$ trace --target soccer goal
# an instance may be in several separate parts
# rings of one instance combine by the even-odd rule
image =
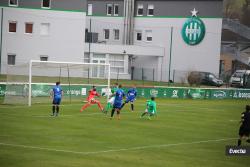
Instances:
[[[99,93],[106,96],[108,98],[110,90],[110,64],[100,63],[60,62],[56,61],[43,61],[31,60],[30,62],[25,64],[12,66],[8,67],[7,73],[6,90],[4,101],[4,103],[11,104],[19,103],[20,104],[27,104],[30,106],[35,103],[51,103],[50,92],[55,83],[59,81],[64,93],[62,101],[64,104],[83,101],[86,97],[88,93],[92,86],[96,86]]]

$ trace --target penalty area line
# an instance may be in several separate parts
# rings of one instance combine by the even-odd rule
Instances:
[[[103,113],[88,113],[86,114],[71,114],[73,115],[68,114],[64,114],[57,116],[60,117],[69,117],[80,116],[84,116],[99,115]],[[32,117],[52,117],[54,116],[48,115],[32,115]]]
[[[241,122],[238,120],[228,120],[231,122]]]
[[[14,144],[6,143],[1,143],[0,141],[0,145],[4,146],[15,147],[23,148],[28,149],[40,150],[47,151],[58,152],[75,154],[84,155],[88,155],[104,153],[116,152],[129,151],[142,150],[152,148],[163,148],[175,146],[189,145],[205,143],[217,142],[224,141],[236,140],[238,138],[225,138],[223,139],[216,139],[210,140],[198,141],[182,143],[165,144],[159,145],[155,145],[141,146],[128,148],[114,149],[98,151],[88,152],[83,152],[68,150],[63,150],[50,148],[33,146],[25,145]]]

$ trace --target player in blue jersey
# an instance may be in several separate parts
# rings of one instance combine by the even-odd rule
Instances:
[[[113,88],[111,90],[111,95],[109,100],[108,101],[108,102],[103,111],[106,115],[108,111],[113,107],[115,96],[115,94],[118,88],[118,83],[115,83]]]
[[[53,103],[52,108],[52,112],[53,112],[52,116],[58,116],[59,112],[59,105],[60,105],[63,94],[63,92],[60,85],[60,82],[56,82],[56,84],[52,89],[50,93],[50,97],[53,98],[52,105]]]
[[[120,119],[120,111],[122,107],[123,97],[125,96],[124,91],[120,88],[122,88],[122,85],[119,85],[119,86],[115,93],[115,97],[113,107],[111,114],[111,119],[112,119],[115,112],[116,110],[117,114],[117,118]]]
[[[128,90],[126,97],[126,101],[122,104],[122,109],[124,106],[124,105],[128,103],[129,101],[131,105],[131,110],[133,113],[134,109],[134,102],[136,98],[137,94],[137,92],[136,85],[133,86],[133,87]]]

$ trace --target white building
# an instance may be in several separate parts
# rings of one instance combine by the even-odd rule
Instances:
[[[79,62],[82,58],[84,53],[85,23],[86,15],[84,11],[85,5],[85,1],[79,0],[35,0],[7,0],[3,1],[0,1],[1,37],[1,73],[5,74],[8,65],[13,66],[29,62],[32,58],[33,60],[66,61]],[[73,2],[74,6],[71,6]]]
[[[5,66],[12,63],[11,60],[15,58],[15,63],[22,62],[31,59],[84,62],[103,63],[111,63],[111,74],[115,78],[119,72],[119,78],[134,79],[162,80],[166,81],[170,80],[181,81],[189,71],[203,71],[212,72],[218,75],[219,71],[220,48],[222,20],[222,0],[108,0],[39,0],[35,1],[29,0],[5,0],[5,2],[0,2],[2,13],[1,73],[5,73]],[[182,30],[186,22],[190,17],[200,20],[204,23],[205,31],[204,38],[195,44],[189,44],[185,42]],[[191,27],[191,29],[189,24],[184,31],[189,38],[199,38],[191,33],[201,32],[200,26]],[[16,32],[8,32],[12,23],[16,23]],[[31,22],[33,26],[33,33],[25,33],[25,26],[28,30]],[[9,1],[14,2],[18,2],[16,6],[10,6]],[[102,73],[96,73],[94,77],[99,77]],[[45,10],[43,4],[50,4]]]
[[[87,30],[98,34],[98,39],[96,43],[90,45],[85,45],[85,60],[90,62],[98,58],[102,59],[118,65],[113,68],[113,72],[117,72],[119,67],[122,76],[130,78],[132,73],[130,69],[135,66],[133,79],[141,79],[140,68],[144,68],[144,79],[165,80],[182,80],[182,77],[186,77],[187,73],[191,71],[205,71],[219,74],[220,44],[221,38],[222,16],[222,1],[220,0],[144,0],[115,0],[111,1],[93,0],[87,0],[87,19],[86,26]],[[182,29],[188,18],[190,18],[193,10],[197,12],[197,16],[204,22],[205,28],[205,37],[198,45],[189,45],[183,40],[182,33]],[[115,56],[119,62],[112,62]],[[88,51],[91,55],[88,61],[89,56]],[[171,36],[171,28],[172,30],[172,39]],[[154,72],[154,78],[152,77]]]

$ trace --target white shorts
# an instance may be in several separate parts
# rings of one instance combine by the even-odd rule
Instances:
[[[115,98],[116,97],[111,97],[108,102],[112,104],[113,106]]]
[[[155,113],[155,111],[151,112],[148,111],[148,109],[145,109],[145,112],[151,114],[149,115],[154,115]]]

